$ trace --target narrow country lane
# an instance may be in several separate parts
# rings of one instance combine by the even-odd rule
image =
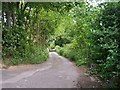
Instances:
[[[77,83],[77,78],[78,80],[79,75],[77,67],[71,62],[65,58],[61,56],[60,56],[55,52],[50,52],[50,56],[48,60],[45,63],[36,65],[16,66],[17,67],[7,69],[2,71],[2,82],[0,82],[1,83],[3,88],[75,88]]]

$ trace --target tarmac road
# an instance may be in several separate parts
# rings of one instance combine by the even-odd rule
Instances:
[[[35,65],[26,65],[13,67],[5,70],[2,70],[2,81],[1,79],[0,83],[2,86],[2,88],[75,88],[76,86],[77,80],[79,76],[79,74],[76,66],[71,62],[65,58],[61,56],[60,56],[55,52],[50,52],[49,54],[50,56],[48,60],[44,63]]]

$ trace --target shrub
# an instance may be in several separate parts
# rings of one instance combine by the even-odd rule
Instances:
[[[48,52],[49,53],[47,49],[44,48],[44,49],[40,46],[30,46],[29,48],[27,47],[24,54],[24,57],[16,56],[15,56],[9,60],[4,60],[4,62],[8,65],[12,65],[25,64],[38,64],[43,62],[47,60],[48,56]]]
[[[100,73],[100,77],[106,81],[112,82],[113,84],[117,83],[116,85],[120,87],[119,85],[120,79],[120,60],[119,62],[120,58],[120,29],[119,31],[120,25],[119,21],[120,19],[119,15],[120,9],[120,2],[115,2],[117,3],[106,3],[103,10],[101,11],[101,15],[99,15],[99,18],[97,18],[93,27],[94,27],[94,29],[92,33],[92,37],[93,43],[92,47],[91,58],[96,65],[96,67],[95,67],[98,73],[99,75]]]
[[[55,49],[58,54],[63,55],[63,48],[59,46],[56,46]]]

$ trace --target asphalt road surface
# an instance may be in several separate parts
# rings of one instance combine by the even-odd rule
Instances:
[[[65,58],[61,56],[60,56],[55,52],[50,52],[49,55],[50,55],[49,59],[45,62],[41,64],[33,65],[23,65],[14,67],[4,70],[2,70],[2,80],[0,81],[0,85],[2,85],[2,88],[75,88],[76,86],[77,80],[79,76],[78,69],[74,64]]]

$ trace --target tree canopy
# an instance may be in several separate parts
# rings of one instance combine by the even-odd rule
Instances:
[[[57,53],[66,57],[72,61],[75,61],[78,66],[85,64],[89,66],[90,70],[90,74],[94,74],[98,75],[101,79],[106,81],[106,84],[110,87],[119,87],[120,79],[120,37],[119,39],[120,33],[120,2],[107,2],[101,3],[96,6],[92,6],[89,2],[2,2],[2,29],[3,27],[2,36],[2,49],[3,55],[2,53],[3,61],[8,65],[14,65],[23,63],[24,64],[33,63],[31,64],[41,63],[47,60],[49,50],[56,48]]]

